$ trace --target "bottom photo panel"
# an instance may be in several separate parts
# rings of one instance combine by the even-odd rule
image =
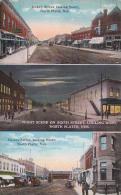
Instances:
[[[121,133],[111,132],[41,132],[13,132],[7,131],[5,132],[0,132],[0,195],[81,195],[114,194],[120,194],[121,192]]]

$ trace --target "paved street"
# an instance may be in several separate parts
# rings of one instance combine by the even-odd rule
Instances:
[[[55,180],[52,184],[48,184],[42,185],[38,187],[25,187],[21,188],[5,189],[0,191],[0,195],[77,195],[77,194],[74,189],[69,189],[65,187],[65,182],[67,181],[63,180]]]
[[[11,65],[15,64],[19,64],[22,65],[27,63],[27,48],[26,50],[25,48],[21,50],[16,52],[17,53],[15,53],[11,55],[9,55],[1,59],[0,58],[0,62],[1,66],[3,64],[13,64]],[[30,57],[36,48],[36,45],[32,46],[28,49],[28,56]]]
[[[48,47],[47,45],[45,46],[38,46],[32,55],[29,61],[29,63],[42,64],[117,64],[121,63],[121,51],[120,53],[119,51],[117,56],[116,52],[110,51],[92,50],[80,49],[68,47],[54,45],[53,47]],[[114,54],[116,55],[113,55]]]
[[[72,130],[93,130],[98,131],[98,130],[102,131],[104,130],[115,131],[119,131],[121,128],[121,124],[120,120],[116,121],[115,121],[110,118],[109,117],[109,121],[104,120],[104,122],[102,123],[100,118],[89,118],[89,119],[85,121],[84,118],[84,116],[81,116],[73,115],[69,113],[65,113],[56,109],[57,108],[51,107],[47,107],[46,112],[43,111],[43,108],[41,108],[37,110],[25,112],[19,116],[19,115],[15,116],[15,118],[12,122],[10,119],[6,120],[2,119],[1,121],[0,119],[0,130],[47,130],[52,130],[50,131],[57,130],[67,130],[65,131]]]

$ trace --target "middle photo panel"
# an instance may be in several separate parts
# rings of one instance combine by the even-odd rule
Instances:
[[[105,130],[114,131],[119,131],[121,126],[121,67],[117,65],[85,65],[87,66],[79,65],[60,65],[56,66],[52,65],[35,65],[21,66],[5,65],[0,67],[0,130],[24,130],[32,131],[36,130],[47,131],[79,131],[83,130],[92,131],[101,131]]]

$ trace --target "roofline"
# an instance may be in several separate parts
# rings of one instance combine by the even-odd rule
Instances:
[[[97,82],[91,85],[87,86],[86,87],[76,91],[71,94],[71,96],[75,94],[86,90],[87,89],[88,89],[101,83],[101,81],[98,81]],[[102,79],[102,82],[107,82],[105,81],[114,82],[121,83],[121,80],[108,79],[104,79],[103,81]]]
[[[23,166],[24,166],[26,165],[22,165],[19,161],[8,156],[3,156],[5,155],[0,154],[0,159],[2,157],[3,158],[14,161]]]
[[[13,83],[19,87],[24,90],[24,87],[19,84],[12,78],[7,74],[0,70],[0,73],[4,74],[2,75],[9,77],[7,78],[12,80],[12,82],[15,82]]]
[[[29,30],[31,31],[31,29],[28,24],[27,24],[23,18],[15,8],[12,3],[8,0],[1,0],[0,4],[1,2],[2,4],[2,2],[6,4],[8,6],[10,7],[8,8],[11,8],[22,21]]]

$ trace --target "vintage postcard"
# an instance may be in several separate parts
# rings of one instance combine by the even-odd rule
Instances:
[[[99,195],[111,194],[113,195],[121,193],[121,155],[121,133],[109,132],[111,133],[103,132],[68,132],[64,133],[60,132],[28,132],[30,133],[22,132],[12,132],[0,132],[0,180],[0,195],[48,195],[83,195],[85,194],[90,195],[94,194]]]
[[[81,66],[76,65],[68,66],[63,65],[53,66],[38,65],[18,66],[5,65],[0,67],[0,130],[42,130],[40,131],[49,130],[65,131],[73,130],[93,130],[98,131],[96,130],[104,131],[102,130],[116,131],[121,129],[121,66],[117,65],[107,66],[103,65]]]
[[[29,63],[36,64],[121,64],[121,0],[59,0],[15,0],[0,0],[0,64],[25,64]]]

